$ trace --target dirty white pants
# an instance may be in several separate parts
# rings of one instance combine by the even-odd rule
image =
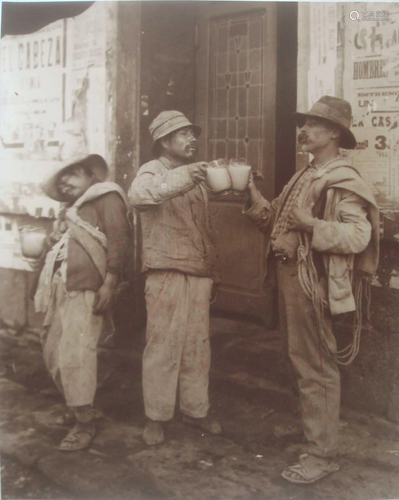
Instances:
[[[103,316],[93,315],[92,309],[95,296],[95,292],[88,290],[67,292],[59,270],[53,276],[53,295],[50,315],[47,314],[42,340],[44,358],[46,365],[58,388],[64,395],[68,406],[78,406],[89,405],[93,403],[97,384],[97,345],[103,326]]]
[[[178,381],[180,384],[180,408],[183,413],[194,418],[206,417],[209,408],[208,387],[210,363],[209,324],[209,308],[212,283],[211,278],[197,277],[174,271],[148,271],[146,280],[147,328],[147,343],[143,356],[143,386],[145,413],[151,420],[166,421],[173,417],[175,406]]]
[[[340,374],[338,368],[322,340],[323,335],[331,351],[336,351],[336,341],[332,331],[331,316],[326,309],[324,318],[323,332],[318,329],[313,303],[305,294],[300,284],[298,276],[298,268],[296,262],[285,263],[277,262],[277,269],[279,296],[280,328],[298,383],[301,407],[302,422],[304,433],[308,443],[307,452],[320,457],[332,457],[336,455],[337,451],[338,430],[340,406]]]

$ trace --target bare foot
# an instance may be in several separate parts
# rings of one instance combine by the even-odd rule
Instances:
[[[145,443],[149,446],[153,446],[159,444],[161,444],[164,440],[164,435],[163,422],[155,421],[148,419],[143,432],[143,439]]]
[[[183,415],[183,422],[190,425],[197,427],[211,434],[216,435],[221,434],[222,430],[220,423],[208,416],[201,418],[196,418],[185,415]]]

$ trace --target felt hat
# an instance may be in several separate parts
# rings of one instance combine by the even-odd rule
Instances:
[[[63,195],[59,192],[58,188],[59,180],[71,167],[80,166],[88,167],[92,172],[100,181],[104,181],[106,179],[108,172],[108,167],[103,157],[97,154],[90,154],[92,155],[76,156],[68,160],[63,162],[49,178],[40,185],[45,194],[54,200],[62,202],[66,201]]]
[[[350,130],[350,127],[352,119],[352,113],[351,106],[349,102],[339,98],[331,96],[323,96],[316,102],[308,112],[304,113],[297,112],[293,115],[297,126],[301,128],[308,117],[322,118],[338,126],[341,130],[342,134],[340,140],[340,147],[347,149],[354,149],[356,146],[356,139],[354,135]]]
[[[182,128],[189,126],[193,128],[198,136],[201,134],[202,130],[199,126],[194,124],[190,122],[184,114],[178,111],[173,110],[169,111],[164,111],[159,114],[152,122],[149,127],[149,131],[152,137],[153,141],[152,148],[158,140],[166,136],[172,132],[176,131]]]

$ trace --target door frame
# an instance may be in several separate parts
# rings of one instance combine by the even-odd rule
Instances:
[[[197,57],[196,62],[196,94],[195,123],[202,127],[203,133],[199,138],[198,143],[201,156],[208,160],[208,146],[207,135],[209,119],[209,82],[211,71],[209,54],[211,38],[211,20],[226,15],[238,15],[254,12],[264,12],[266,17],[264,52],[264,73],[262,79],[267,90],[264,95],[262,128],[265,140],[263,146],[263,163],[260,167],[265,177],[264,181],[257,183],[258,188],[266,199],[273,200],[275,193],[275,153],[276,131],[276,96],[277,74],[277,5],[273,2],[221,2],[217,4],[208,5],[205,3],[199,7],[196,34]],[[220,286],[221,293],[215,305],[217,309],[233,311],[243,314],[261,317],[267,326],[274,326],[276,321],[276,303],[275,290],[271,287],[265,287],[262,282],[265,271],[265,262],[261,261],[260,266],[259,286],[256,293],[247,291],[248,300],[243,300],[243,295],[230,286]],[[267,242],[265,237],[260,237],[260,254],[265,255]],[[238,202],[226,198],[225,204]]]

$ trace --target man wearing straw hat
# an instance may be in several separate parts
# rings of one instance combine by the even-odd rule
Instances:
[[[252,181],[248,189],[249,199],[243,211],[259,229],[269,235],[267,269],[276,268],[279,295],[280,330],[298,383],[303,430],[307,441],[306,453],[301,455],[298,463],[284,471],[282,476],[291,483],[305,484],[312,483],[340,468],[336,460],[340,401],[340,376],[337,364],[349,364],[358,352],[362,317],[362,287],[369,287],[369,279],[376,271],[378,263],[379,235],[378,207],[371,192],[349,160],[340,156],[339,148],[352,149],[356,148],[356,140],[350,129],[351,107],[347,101],[332,96],[322,96],[307,113],[295,113],[295,119],[300,131],[298,140],[302,151],[313,155],[313,160],[292,178],[279,197],[270,203],[261,196]],[[331,325],[331,316],[355,311],[353,343],[338,352]]]
[[[129,198],[133,206],[139,210],[143,237],[143,270],[146,275],[147,343],[143,357],[143,388],[145,409],[147,421],[143,434],[144,441],[149,445],[161,444],[164,439],[163,423],[173,418],[178,382],[180,387],[180,408],[185,422],[214,434],[221,433],[220,425],[209,417],[208,380],[210,364],[209,325],[209,307],[213,282],[219,281],[216,252],[212,239],[207,195],[201,183],[206,177],[206,166],[205,162],[193,163],[197,148],[197,138],[202,130],[177,111],[164,111],[155,118],[149,128],[153,141],[153,151],[156,159],[142,166],[129,191]]]
[[[97,385],[97,343],[107,321],[118,281],[123,270],[129,238],[129,226],[127,218],[128,203],[126,195],[116,183],[104,181],[109,171],[105,161],[100,155],[92,155],[72,160],[62,167],[43,184],[42,188],[49,197],[66,204],[62,218],[56,222],[53,237],[54,245],[47,254],[44,266],[41,272],[35,298],[35,309],[45,313],[43,341],[44,358],[48,369],[57,387],[63,395],[77,422],[60,444],[60,450],[73,451],[88,447],[95,435],[95,412],[92,407]]]

